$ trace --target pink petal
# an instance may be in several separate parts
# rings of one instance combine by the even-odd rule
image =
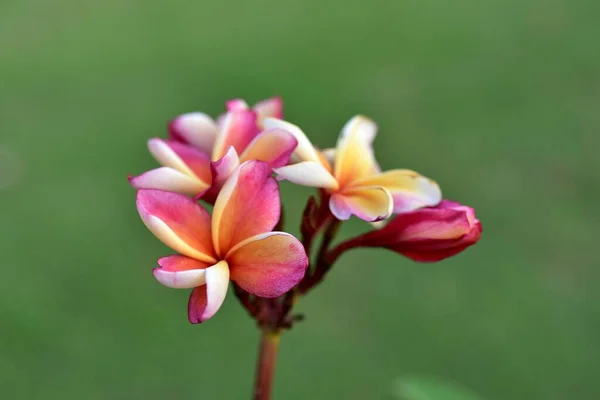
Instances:
[[[255,104],[253,108],[256,113],[257,113],[258,117],[259,124],[262,124],[263,119],[269,117],[274,118],[283,119],[283,100],[279,97],[274,97],[269,99],[264,100]]]
[[[282,232],[270,232],[260,234],[247,239],[233,248],[226,257],[231,269],[231,279],[248,292],[258,296],[267,298],[278,297],[287,292],[297,284],[304,277],[308,263],[308,258],[301,243],[292,235]]]
[[[440,210],[447,209],[464,212],[466,214],[468,222],[471,226],[479,224],[479,220],[475,217],[475,211],[473,208],[451,200],[443,200],[434,208]]]
[[[216,200],[213,211],[212,225],[213,241],[217,254],[224,255],[235,245],[245,239],[258,234],[271,231],[278,221],[280,214],[280,200],[277,182],[270,175],[270,168],[266,163],[258,161],[247,161],[235,170],[223,186]]]
[[[139,214],[146,225],[159,240],[176,251],[189,257],[212,264],[216,261],[211,236],[211,218],[207,211],[187,196],[175,193],[157,190],[139,190],[137,196],[137,206]]]
[[[359,179],[378,173],[379,169],[374,157],[372,145],[377,129],[376,123],[363,116],[355,116],[344,126],[337,143],[334,167],[334,175],[340,186],[343,187]]]
[[[211,183],[210,159],[202,152],[188,145],[173,141],[168,142],[158,138],[148,140],[148,148],[157,161],[163,165],[174,169],[187,175],[195,176],[207,185]]]
[[[202,195],[202,200],[203,200],[213,205],[219,192],[227,179],[240,164],[239,158],[234,148],[230,147],[226,154],[220,159],[211,163],[212,179],[212,185],[206,193]]]
[[[289,132],[279,129],[267,129],[256,136],[255,138],[248,146],[241,156],[241,161],[255,160],[267,162],[271,168],[282,167],[288,163],[291,155],[297,144],[297,140]]]
[[[248,104],[242,99],[233,99],[226,102],[226,107],[228,111],[238,111],[242,110],[243,111],[250,109],[249,108]]]
[[[198,112],[194,112],[181,115],[170,122],[169,127],[170,138],[175,141],[179,141],[193,146],[207,155],[211,155],[217,133],[217,125],[208,115]]]
[[[234,147],[229,147],[229,148],[225,155],[220,159],[212,163],[211,166],[213,185],[214,186],[219,189],[222,187],[225,182],[233,172],[240,164],[240,159]]]
[[[404,169],[397,169],[384,172],[380,174],[361,179],[355,182],[354,185],[369,186],[381,186],[387,189],[391,193],[394,200],[394,213],[400,213],[405,212],[428,206],[435,206],[441,201],[442,197],[440,188],[436,182],[413,171]]]
[[[234,147],[238,154],[241,154],[258,133],[258,129],[256,125],[256,112],[249,110],[236,109],[227,113],[223,121],[222,127],[216,140],[212,155],[212,160],[217,160],[224,156],[230,146]]]
[[[193,290],[188,303],[188,313],[189,321],[193,324],[201,323],[212,317],[218,310],[221,306],[226,296],[229,282],[229,270],[228,265],[224,260],[206,269],[205,270],[206,285],[197,287]]]
[[[347,220],[351,215],[355,215],[361,219],[369,222],[378,221],[388,218],[391,214],[393,210],[393,200],[389,192],[385,189],[381,187],[362,187],[344,190],[342,193],[336,193],[331,196],[329,205],[332,213],[338,220]]]
[[[190,176],[169,167],[161,167],[146,172],[136,177],[130,178],[130,182],[133,187],[137,189],[157,189],[191,195],[196,195],[203,192],[208,189],[208,185],[194,176]]]
[[[191,288],[203,285],[205,284],[205,270],[210,264],[187,257],[179,255],[172,255],[158,259],[159,268],[154,268],[153,273],[156,279],[165,286],[172,288]]]
[[[278,180],[287,180],[293,183],[304,186],[324,188],[326,189],[335,190],[339,187],[336,180],[331,174],[321,163],[310,161],[306,161],[278,168],[273,170],[276,174]]]

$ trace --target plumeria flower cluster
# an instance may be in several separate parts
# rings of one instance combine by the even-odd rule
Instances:
[[[377,131],[377,124],[361,114],[350,119],[342,129],[335,148],[321,150],[314,146],[298,126],[283,120],[283,104],[280,98],[271,98],[250,106],[241,99],[227,101],[225,113],[214,119],[201,112],[182,114],[169,122],[167,139],[155,138],[148,140],[148,149],[161,166],[128,179],[137,192],[137,209],[144,223],[153,234],[176,253],[159,259],[153,271],[157,281],[167,287],[191,290],[188,305],[188,318],[191,323],[202,323],[215,315],[225,299],[230,285],[238,299],[262,330],[254,394],[254,399],[269,399],[279,335],[303,317],[292,313],[294,304],[321,282],[342,254],[355,248],[374,247],[387,249],[418,262],[434,262],[456,255],[479,240],[482,228],[473,208],[443,198],[438,183],[414,171],[406,169],[381,170],[374,156],[373,144]],[[282,231],[284,221],[278,182],[283,181],[318,188],[316,197],[309,197],[300,221],[301,239]],[[333,245],[341,223],[353,216],[369,223],[367,232]],[[319,248],[313,252],[313,245],[320,238]],[[210,213],[204,205],[213,206]]]
[[[149,140],[148,149],[161,166],[130,179],[130,183],[137,191],[137,208],[144,223],[155,236],[177,253],[159,259],[153,274],[159,283],[171,288],[192,289],[188,306],[189,322],[200,323],[212,317],[224,301],[230,282],[238,299],[265,332],[276,333],[291,326],[300,316],[291,314],[295,302],[322,281],[326,274],[343,253],[359,247],[382,247],[419,262],[439,261],[459,253],[479,240],[482,228],[472,208],[444,199],[437,183],[414,171],[406,169],[381,170],[375,158],[373,144],[377,131],[377,125],[367,117],[359,115],[352,118],[343,126],[335,148],[319,149],[312,144],[301,128],[283,119],[283,103],[279,97],[262,101],[251,107],[241,99],[227,101],[225,112],[214,120],[204,113],[196,112],[181,115],[169,122],[167,139],[155,138]],[[300,222],[301,239],[284,232],[278,180],[317,188],[317,196],[309,198]],[[382,221],[383,226],[364,224],[369,229],[366,233],[334,245],[335,237],[341,223],[353,216],[370,223]],[[319,236],[322,241],[312,261],[313,244]],[[211,215],[201,203],[213,205]]]
[[[438,183],[414,171],[406,169],[381,170],[375,158],[373,144],[378,126],[368,118],[360,115],[351,118],[342,129],[335,148],[323,149],[316,148],[299,127],[283,119],[283,102],[277,96],[250,106],[241,99],[227,101],[225,113],[214,119],[201,112],[182,114],[169,122],[167,139],[155,138],[148,140],[148,149],[161,166],[128,179],[137,192],[137,208],[143,222],[156,237],[176,253],[159,259],[153,274],[157,281],[170,288],[191,290],[188,305],[188,318],[193,325],[212,318],[222,305],[230,286],[242,305],[261,328],[262,334],[254,399],[269,399],[276,351],[280,333],[301,319],[301,315],[293,314],[294,303],[321,282],[342,254],[359,247],[377,247],[390,250],[417,262],[436,262],[458,254],[479,240],[482,228],[473,208],[443,198]],[[283,231],[283,209],[280,198],[278,180],[317,188],[317,196],[309,197],[300,220],[300,239]],[[353,216],[366,222],[367,232],[334,245],[340,225]],[[313,244],[320,238],[318,249],[313,252]],[[213,206],[210,213],[204,205]]]

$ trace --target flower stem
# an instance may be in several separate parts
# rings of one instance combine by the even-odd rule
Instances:
[[[306,276],[300,283],[297,288],[298,294],[305,294],[314,287],[319,284],[330,269],[332,265],[332,261],[329,260],[328,255],[328,250],[336,235],[342,222],[332,217],[329,221],[323,236],[322,241],[317,254],[315,266],[311,274]]]
[[[361,244],[360,240],[357,240],[357,238],[353,238],[341,243],[333,248],[326,254],[326,258],[328,262],[332,264],[345,252],[360,246]]]
[[[258,358],[253,400],[269,400],[271,397],[271,393],[279,342],[281,333],[263,330],[261,338]]]

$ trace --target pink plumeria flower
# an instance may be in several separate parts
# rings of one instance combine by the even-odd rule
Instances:
[[[246,160],[258,160],[266,162],[273,168],[286,165],[297,143],[295,138],[289,133],[277,128],[261,131],[263,119],[268,116],[277,117],[282,116],[282,102],[278,97],[260,102],[251,108],[242,100],[232,100],[227,103],[228,111],[215,122],[207,115],[199,112],[184,114],[174,119],[169,126],[169,140],[154,138],[149,140],[148,147],[152,155],[162,166],[130,179],[131,184],[138,189],[159,189],[197,196],[202,195],[211,189],[205,198],[212,202],[224,182],[236,167]]]
[[[159,240],[181,254],[164,257],[158,260],[159,268],[154,268],[154,275],[159,282],[167,287],[193,289],[188,304],[189,319],[191,323],[203,322],[215,314],[224,300],[230,280],[236,282],[241,288],[254,295],[269,298],[278,297],[290,290],[303,278],[309,261],[302,245],[293,235],[282,232],[271,232],[280,218],[280,200],[277,182],[271,176],[271,169],[265,162],[247,161],[237,168],[226,181],[216,199],[212,216],[199,204],[185,195],[158,190],[138,190],[137,208],[144,223]]]
[[[377,129],[376,123],[361,115],[354,117],[344,126],[337,143],[337,147],[322,152],[316,149],[299,127],[279,119],[265,118],[264,126],[271,129],[280,129],[290,132],[296,137],[298,144],[291,158],[298,163],[273,169],[280,179],[285,179],[297,184],[325,189],[330,194],[329,205],[331,212],[337,219],[346,220],[353,214],[366,221],[379,221],[387,218],[393,213],[400,213],[438,204],[441,200],[441,193],[437,183],[411,170],[398,169],[382,172],[375,159],[372,145]]]
[[[347,246],[358,247],[383,247],[401,254],[416,261],[423,262],[430,262],[439,261],[457,254],[474,244],[480,239],[482,228],[480,221],[476,218],[474,209],[453,201],[444,200],[435,207],[429,207],[401,214],[395,217],[385,226],[381,229],[369,232],[352,240]]]

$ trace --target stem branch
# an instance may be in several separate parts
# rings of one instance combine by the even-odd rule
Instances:
[[[329,263],[332,264],[345,252],[354,248],[359,247],[361,243],[354,238],[341,243],[333,248],[327,253],[326,258]]]
[[[263,330],[260,343],[259,353],[256,372],[256,376],[254,390],[254,400],[269,400],[271,397],[272,386],[280,336],[279,332],[274,332]]]
[[[324,277],[331,267],[332,265],[332,261],[328,256],[328,250],[342,222],[332,217],[329,221],[323,236],[321,244],[318,251],[315,266],[311,275],[309,275],[298,285],[298,291],[300,294],[304,294],[321,282]]]

